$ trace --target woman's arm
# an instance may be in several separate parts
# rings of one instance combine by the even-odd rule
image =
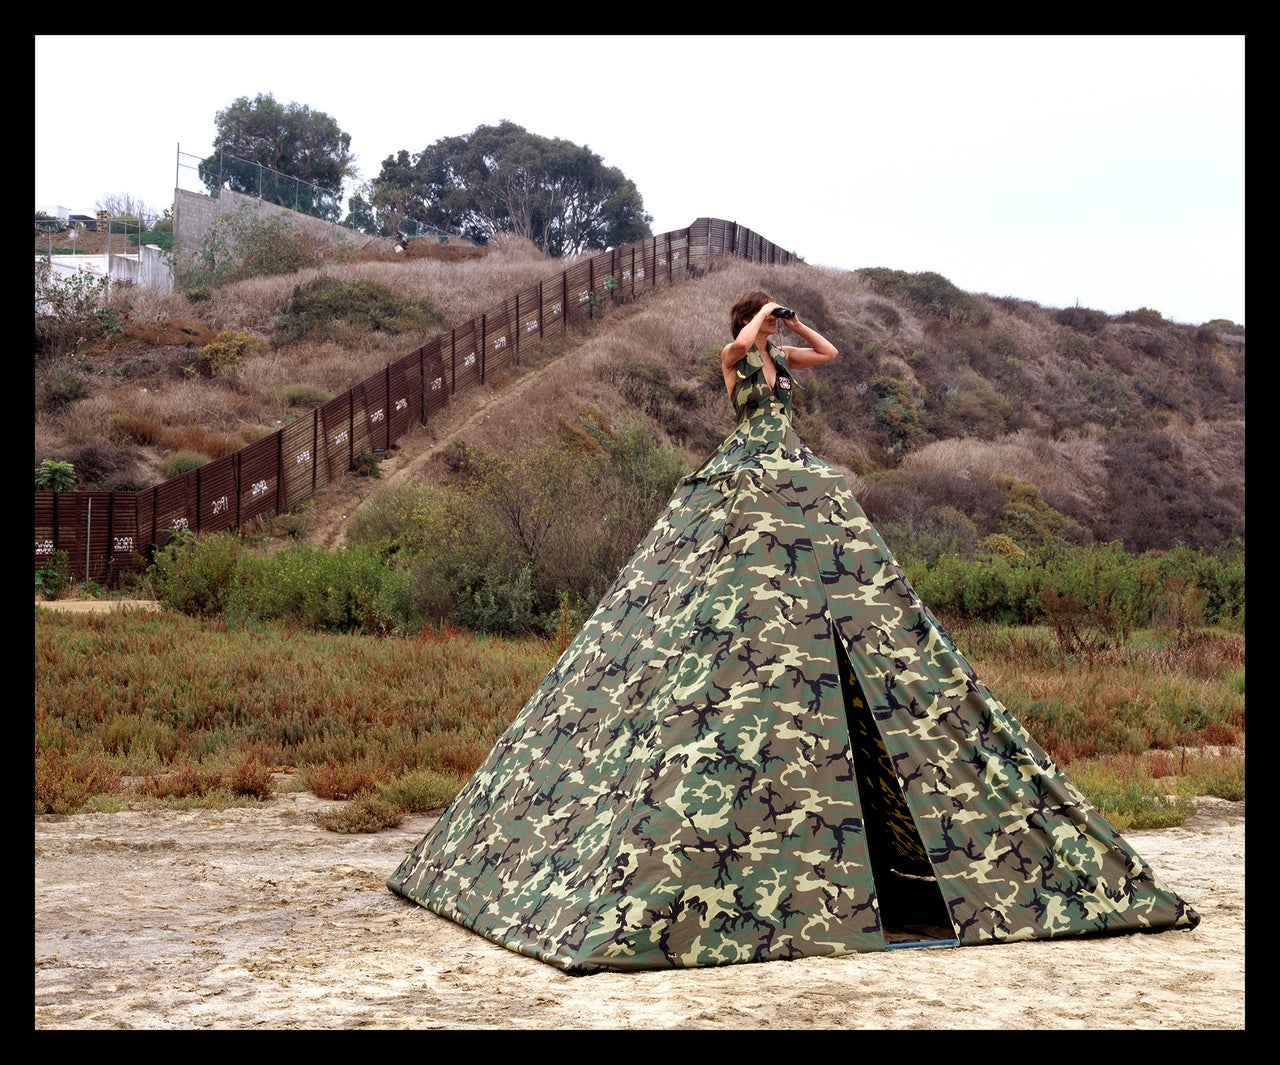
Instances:
[[[735,338],[722,349],[722,368],[727,375],[736,369],[737,363],[741,361],[756,343],[761,326],[768,316],[783,305],[771,301],[763,305],[743,327]]]
[[[779,321],[808,342],[808,347],[781,345],[786,354],[789,365],[795,368],[804,368],[828,362],[836,358],[839,353],[837,348],[818,332],[805,324],[798,317],[778,319]]]

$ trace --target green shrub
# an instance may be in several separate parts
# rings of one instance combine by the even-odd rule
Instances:
[[[331,393],[317,386],[299,383],[284,386],[277,394],[277,401],[282,405],[288,407],[316,407],[321,406],[333,398]]]
[[[412,625],[415,620],[405,607],[410,597],[407,575],[386,566],[377,552],[361,547],[342,547],[332,550],[300,543],[268,554],[241,552],[223,604],[230,618],[240,621],[286,620],[314,630],[384,633]]]
[[[367,791],[359,794],[339,808],[320,815],[318,822],[329,831],[348,834],[363,833],[373,833],[398,826],[403,820],[403,812],[392,803],[375,792]]]
[[[438,622],[446,619],[483,632],[553,634],[561,624],[561,601],[567,596],[570,612],[597,601],[652,523],[686,468],[681,452],[658,441],[650,428],[638,421],[611,427],[587,420],[567,431],[562,446],[546,452],[495,454],[456,450],[452,462],[462,475],[457,484],[400,486],[375,495],[359,512],[348,531],[348,543],[365,546],[393,564],[408,585],[413,615]]]
[[[371,452],[361,452],[352,459],[352,470],[359,476],[377,478],[381,476],[379,467],[380,461],[377,455]]]
[[[156,595],[160,602],[183,614],[203,616],[220,614],[228,603],[235,584],[236,571],[241,549],[240,539],[230,533],[219,533],[204,537],[181,536],[155,553],[149,572]]]
[[[1110,320],[1109,316],[1104,312],[1078,306],[1059,309],[1053,315],[1053,320],[1058,324],[1074,330],[1088,334],[1095,334],[1101,331]]]
[[[165,479],[172,479],[208,464],[211,460],[209,456],[197,452],[186,450],[180,450],[164,458],[160,465],[161,476]]]
[[[428,303],[403,299],[381,285],[366,281],[342,281],[327,277],[321,277],[295,288],[290,302],[276,320],[276,342],[282,345],[308,338],[331,338],[339,326],[344,325],[368,331],[395,334],[438,329],[444,320]]]
[[[77,475],[75,467],[71,462],[58,460],[45,459],[35,468],[34,486],[36,490],[63,491],[72,491],[77,485]]]
[[[869,385],[874,394],[878,397],[873,411],[876,422],[886,438],[886,448],[891,453],[904,452],[921,443],[926,436],[920,399],[910,383],[899,378],[883,376],[872,379]]]
[[[70,584],[70,569],[68,552],[61,549],[54,549],[42,566],[35,571],[35,594],[40,597],[53,598]]]
[[[985,326],[990,319],[990,312],[981,301],[960,289],[943,276],[934,272],[911,273],[887,268],[864,268],[854,271],[858,277],[882,294],[903,299],[914,304],[924,312],[953,321]]]
[[[434,770],[424,768],[415,770],[395,778],[380,789],[383,797],[400,809],[412,814],[428,813],[446,807],[457,793],[462,782],[458,775],[444,775]]]

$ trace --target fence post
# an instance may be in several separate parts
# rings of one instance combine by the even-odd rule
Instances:
[[[391,425],[394,409],[391,393],[392,386],[390,364],[386,365],[384,372],[384,402],[386,409],[384,415],[385,430],[384,435],[384,453],[391,448]]]

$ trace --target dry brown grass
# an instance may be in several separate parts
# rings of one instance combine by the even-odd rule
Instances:
[[[1024,429],[995,440],[987,441],[970,438],[954,438],[930,443],[903,459],[902,470],[908,475],[923,478],[945,475],[963,480],[985,482],[998,475],[1007,475],[1038,485],[1046,500],[1057,509],[1086,510],[1095,505],[1105,487],[1105,445],[1100,427],[1089,427],[1081,432],[1050,439]]]

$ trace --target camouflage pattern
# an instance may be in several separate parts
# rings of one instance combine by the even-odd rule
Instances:
[[[701,469],[686,478],[599,606],[449,808],[388,880],[388,888],[499,943],[574,973],[698,966],[885,950],[889,879],[904,875],[925,886],[948,941],[963,945],[1097,933],[1193,927],[1200,919],[1090,806],[982,683],[916,594],[839,474],[812,454],[792,429],[785,357],[777,350],[778,385],[765,385],[758,352],[739,366],[736,427]]]

